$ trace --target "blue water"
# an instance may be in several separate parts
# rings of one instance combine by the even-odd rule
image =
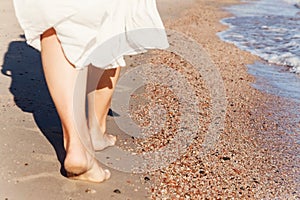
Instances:
[[[267,93],[280,96],[285,97],[297,103],[300,103],[300,78],[298,74],[292,73],[289,72],[286,67],[280,66],[270,65],[266,63],[257,62],[251,65],[248,65],[248,72],[256,77],[256,81],[253,86],[257,89],[261,90]]]
[[[287,2],[283,0],[267,0],[251,1],[243,1],[248,4],[239,5],[225,8],[236,16],[236,17],[229,18],[222,20],[223,23],[229,25],[230,29],[218,35],[225,41],[233,43],[240,47],[241,49],[249,51],[254,54],[259,56],[270,63],[281,65],[288,66],[292,72],[300,73],[300,9],[295,6],[297,0]]]
[[[256,63],[249,66],[249,72],[257,77],[256,87],[266,92],[285,97],[300,103],[300,8],[300,0],[260,0],[256,1],[246,0],[242,4],[231,6],[225,9],[234,14],[234,17],[223,19],[221,22],[229,26],[229,29],[218,34],[221,39],[227,42],[232,43],[240,48],[260,57],[266,62],[264,63]]]
[[[228,30],[218,34],[221,39],[227,42],[235,44],[238,47],[262,58],[263,61],[256,62],[248,66],[248,72],[256,77],[256,81],[253,85],[255,88],[267,93],[283,97],[288,100],[285,105],[282,104],[278,105],[274,101],[274,108],[275,112],[272,118],[276,121],[280,121],[281,124],[278,130],[283,130],[287,133],[295,134],[295,140],[300,144],[300,129],[299,125],[300,119],[300,0],[244,0],[242,4],[229,7],[225,9],[234,14],[234,17],[223,19],[221,22],[229,26]]]

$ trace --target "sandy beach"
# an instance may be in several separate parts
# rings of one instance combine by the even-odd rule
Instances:
[[[201,77],[192,65],[170,53],[160,53],[153,62],[167,65],[181,72],[188,78],[199,101],[198,105],[201,112],[201,130],[192,139],[187,151],[168,166],[156,171],[142,174],[132,174],[112,169],[112,179],[100,184],[95,184],[69,180],[63,176],[64,172],[60,171],[64,153],[58,117],[48,92],[42,72],[39,53],[25,44],[22,31],[15,18],[12,1],[0,0],[0,17],[1,21],[0,48],[1,55],[0,96],[1,109],[0,116],[0,132],[1,136],[0,159],[1,160],[0,199],[115,199],[259,199],[300,199],[299,158],[299,144],[289,132],[294,132],[293,124],[288,124],[289,113],[284,113],[283,108],[293,105],[299,106],[282,98],[260,92],[252,87],[255,78],[247,73],[247,65],[259,60],[259,58],[239,49],[235,46],[221,41],[216,34],[228,28],[219,22],[222,18],[231,16],[221,8],[241,2],[235,0],[215,1],[195,0],[158,0],[158,7],[166,28],[185,35],[193,40],[201,46],[222,77],[226,96],[225,125],[214,147],[203,156],[199,156],[204,139],[202,133],[206,132],[211,119],[209,89]],[[160,148],[174,138],[172,130],[167,135],[159,134],[143,142],[138,140],[134,141],[139,146],[137,150],[149,151]],[[109,132],[115,132],[119,129],[115,126],[113,117],[108,117]],[[136,116],[144,110],[137,105],[139,99],[133,102]],[[120,136],[119,144],[127,139]],[[176,110],[176,102],[169,106]]]

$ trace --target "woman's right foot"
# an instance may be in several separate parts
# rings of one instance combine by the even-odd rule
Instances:
[[[91,167],[91,168],[84,172],[80,174],[73,174],[75,173],[67,172],[67,174],[68,178],[76,180],[80,180],[93,182],[97,182],[99,183],[104,181],[110,178],[111,174],[109,170],[108,169],[104,169],[104,170],[100,167],[96,161],[95,161]]]
[[[103,170],[99,165],[97,161],[91,153],[87,151],[80,141],[78,139],[78,141],[72,144],[67,146],[66,153],[67,151],[66,157],[64,163],[65,170],[67,171],[67,176],[71,179],[73,179],[94,182],[102,182],[105,180],[109,179],[110,175],[110,174],[109,170]]]

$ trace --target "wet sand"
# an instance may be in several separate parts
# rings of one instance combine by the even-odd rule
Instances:
[[[198,42],[208,54],[223,78],[227,101],[226,118],[224,130],[213,150],[204,156],[199,156],[202,146],[203,138],[201,133],[193,139],[189,151],[169,166],[158,171],[140,175],[134,175],[113,170],[112,179],[102,184],[93,184],[68,180],[59,173],[61,156],[63,154],[59,122],[45,85],[40,66],[39,54],[25,45],[24,40],[19,36],[22,32],[15,19],[11,1],[0,0],[1,18],[1,24],[0,49],[3,56],[2,73],[0,77],[1,127],[1,139],[0,158],[5,165],[1,165],[0,199],[142,199],[146,199],[147,195],[154,199],[224,199],[228,198],[245,199],[299,199],[299,145],[294,140],[282,127],[285,122],[284,114],[280,119],[276,117],[281,108],[290,103],[284,99],[263,93],[250,86],[256,79],[247,73],[246,65],[254,62],[258,58],[246,52],[240,50],[233,45],[223,42],[215,34],[227,28],[219,23],[219,20],[231,14],[222,11],[222,7],[239,2],[230,0],[222,1],[208,1],[202,0],[186,1],[162,0],[158,1],[158,6],[162,15],[166,28],[183,33]],[[208,89],[200,78],[198,86],[194,75],[190,75],[189,81],[194,84],[203,109],[203,122],[204,133],[210,115],[209,106],[209,99],[205,95]],[[188,63],[183,64],[174,56],[174,61],[165,59],[171,54],[162,56],[155,61],[167,64],[174,64],[179,70],[183,67],[187,66],[185,73],[190,74]],[[159,148],[158,140],[153,138],[142,144],[146,147],[154,143],[157,145],[152,148]],[[162,142],[173,137],[171,132],[167,138],[160,135]],[[113,132],[118,128],[112,126],[109,130]],[[109,123],[113,124],[113,118],[108,118]]]

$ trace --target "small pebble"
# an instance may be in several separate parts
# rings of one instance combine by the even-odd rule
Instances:
[[[122,192],[118,189],[116,189],[112,192],[119,194]]]
[[[146,176],[147,177],[144,177],[145,182],[146,181],[150,181],[150,178]]]
[[[96,190],[88,188],[84,191],[87,193],[93,194],[96,193]]]
[[[230,158],[228,157],[223,157],[222,159],[226,161],[226,160],[230,160]]]

